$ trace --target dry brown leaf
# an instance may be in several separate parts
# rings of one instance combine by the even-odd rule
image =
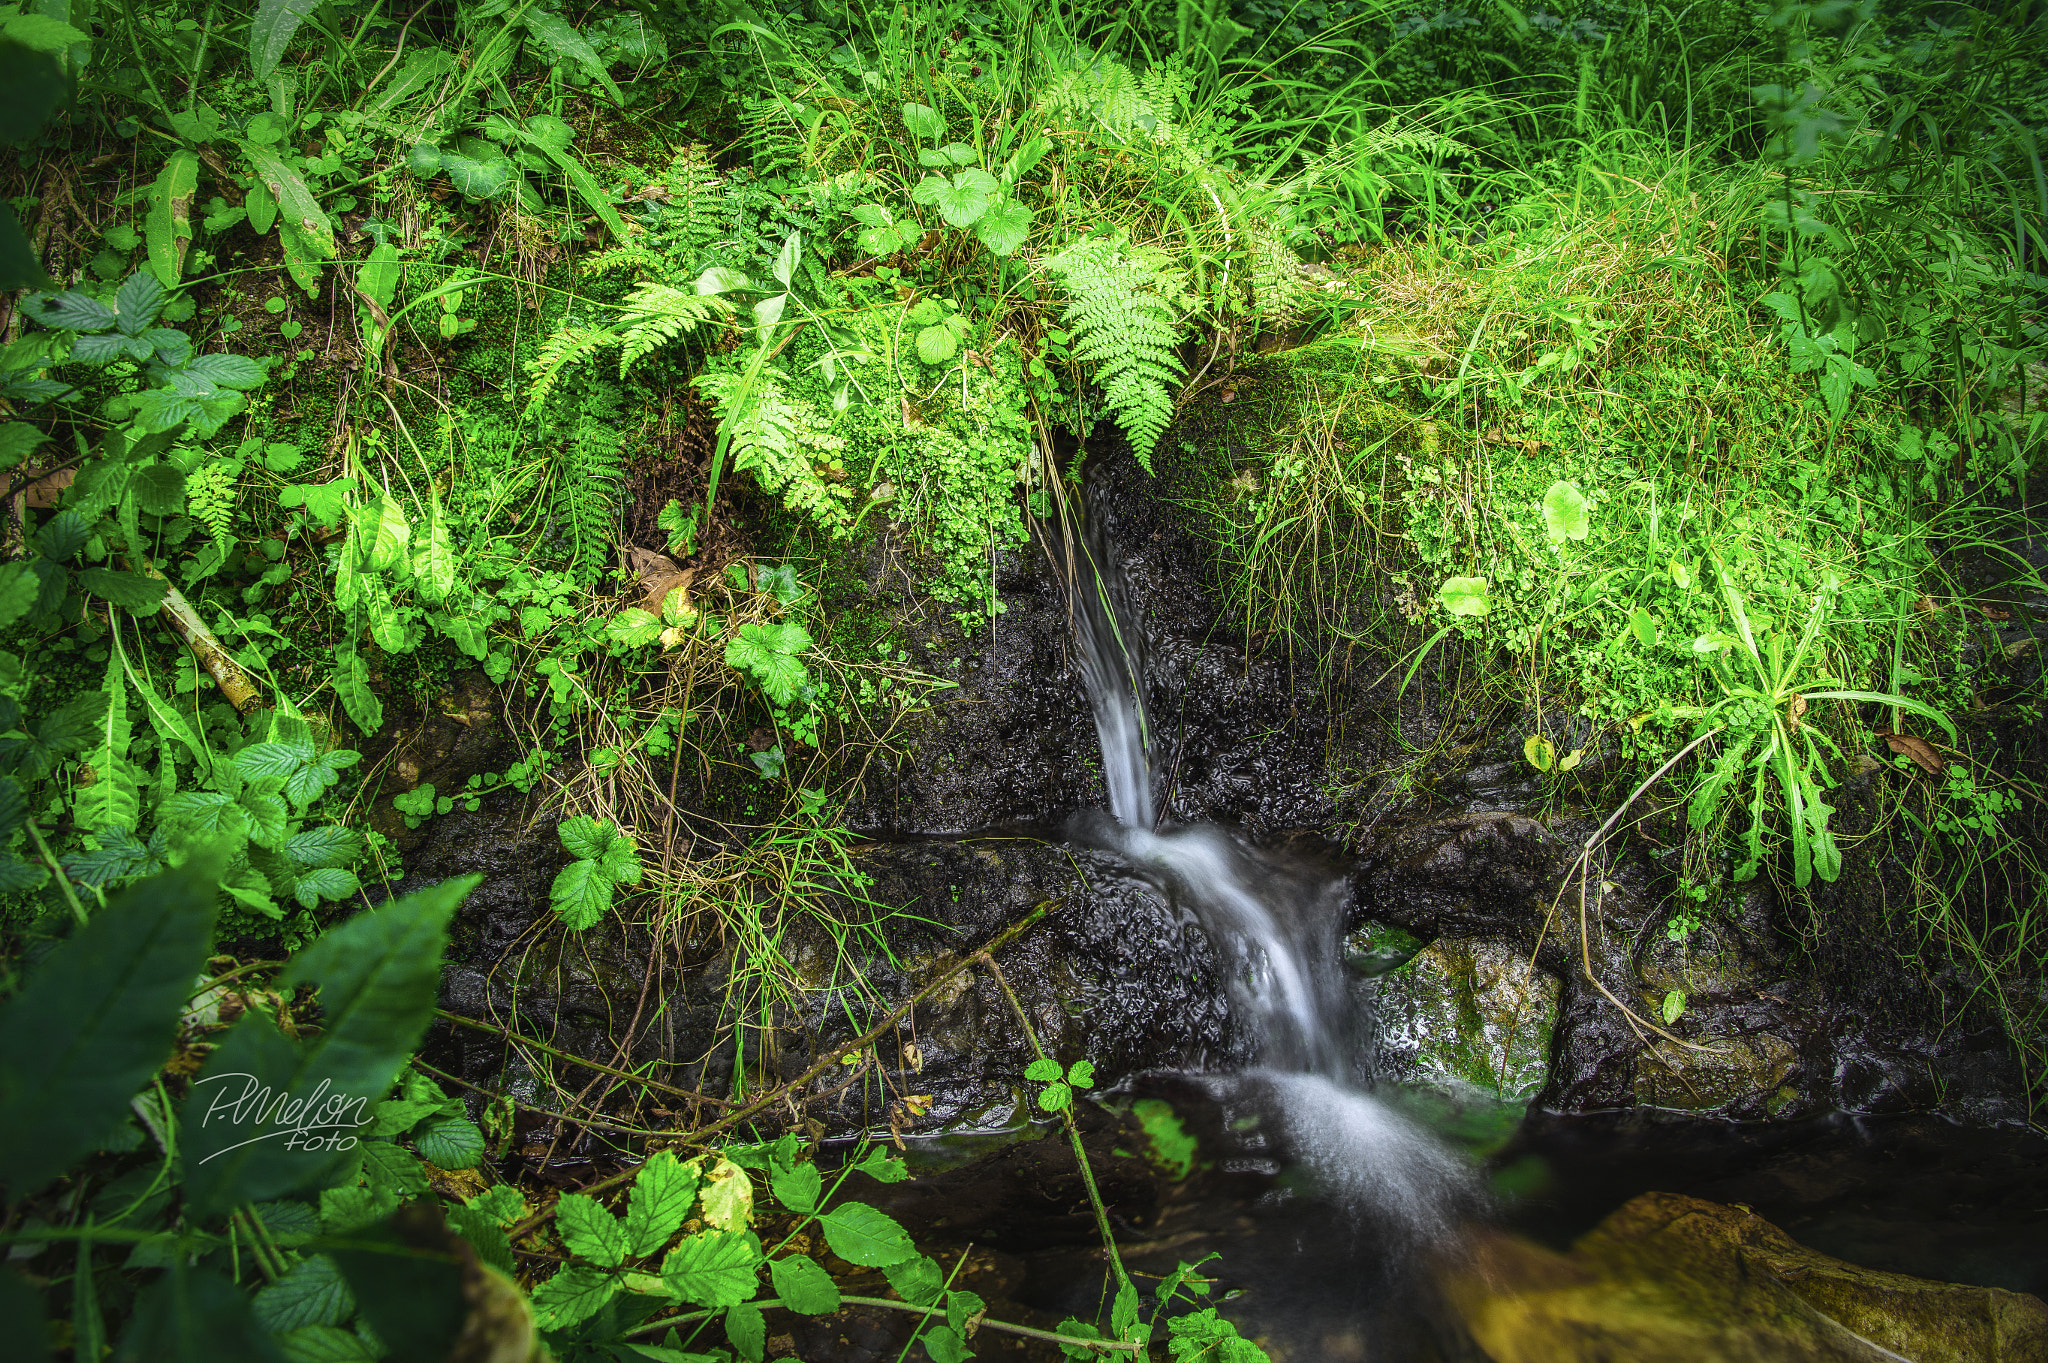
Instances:
[[[1930,775],[1939,776],[1945,768],[1945,759],[1925,740],[1913,735],[1881,730],[1876,735],[1884,739],[1894,754],[1905,756]]]
[[[1800,721],[1809,706],[1803,695],[1795,693],[1791,699],[1789,710],[1790,728],[1796,732],[1800,727]]]
[[[677,588],[684,588],[684,603],[688,603],[688,588],[694,578],[695,568],[681,568],[671,557],[656,551],[635,546],[628,550],[629,565],[636,577],[641,591],[643,608],[658,614],[665,599]]]

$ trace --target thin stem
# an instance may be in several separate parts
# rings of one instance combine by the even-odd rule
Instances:
[[[87,922],[87,915],[75,893],[68,877],[50,849],[35,821],[31,818],[24,825],[44,861],[50,869],[67,903],[81,927]]]
[[[1069,1347],[1079,1347],[1102,1352],[1114,1352],[1138,1355],[1147,1347],[1141,1343],[1088,1339],[1060,1334],[1000,1320],[983,1318],[978,1326]],[[927,1317],[945,1314],[944,1304],[924,1306],[902,1301],[843,1293],[839,1300],[844,1305],[895,1310]],[[638,1336],[657,1334],[668,1328],[723,1317],[726,1307],[660,1318],[623,1333],[619,1338],[628,1339]],[[772,1298],[748,1303],[762,1310],[785,1309],[780,1299]]]

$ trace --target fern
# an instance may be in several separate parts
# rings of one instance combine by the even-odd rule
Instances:
[[[1046,261],[1050,270],[1059,277],[1069,296],[1063,319],[1074,334],[1073,355],[1093,368],[1093,378],[1102,387],[1104,405],[1117,416],[1141,465],[1149,472],[1151,451],[1173,416],[1175,388],[1185,368],[1174,351],[1179,339],[1175,281],[1154,255],[1127,251],[1124,239],[1118,238],[1085,238]]]
[[[621,395],[609,384],[596,385],[570,425],[566,443],[560,447],[557,460],[557,490],[574,543],[575,563],[580,574],[594,574],[603,568],[605,555],[613,539],[618,487],[624,475],[622,452],[627,438],[620,424]]]
[[[834,534],[850,526],[850,490],[821,478],[816,466],[820,459],[843,449],[846,442],[830,432],[830,415],[788,394],[782,370],[766,365],[751,374],[731,362],[709,366],[695,381],[700,391],[717,406],[721,422],[729,433],[732,467],[750,472],[766,491],[781,495],[786,505]]]
[[[575,326],[564,323],[544,342],[531,365],[534,382],[529,394],[524,414],[530,418],[553,392],[566,370],[602,350],[621,344],[622,337],[612,328]]]
[[[193,519],[206,527],[224,556],[234,540],[232,529],[238,490],[234,468],[225,460],[209,460],[187,476],[187,512]]]
[[[631,368],[653,350],[681,338],[703,324],[731,315],[733,306],[719,296],[690,293],[661,283],[644,283],[626,300],[620,325],[622,350],[619,369],[620,378],[625,378]]]

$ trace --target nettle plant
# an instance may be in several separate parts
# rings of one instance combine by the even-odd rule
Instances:
[[[638,885],[645,875],[635,839],[610,822],[589,816],[579,816],[564,820],[557,828],[560,840],[573,859],[556,876],[549,895],[553,909],[565,926],[576,931],[586,930],[604,919],[611,909],[616,888]]]

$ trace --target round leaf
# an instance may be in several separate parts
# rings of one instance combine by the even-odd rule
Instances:
[[[1590,506],[1583,494],[1573,484],[1560,480],[1551,484],[1542,501],[1542,514],[1546,533],[1555,543],[1567,539],[1582,541],[1587,538],[1590,527]]]
[[[921,329],[916,335],[916,349],[920,360],[929,365],[939,365],[950,361],[958,351],[958,340],[952,330],[943,324],[935,324]]]
[[[1483,617],[1490,608],[1488,581],[1483,577],[1451,577],[1445,581],[1439,591],[1439,602],[1454,616]]]
[[[1529,736],[1525,742],[1523,751],[1527,761],[1539,771],[1548,772],[1555,766],[1555,749],[1550,740],[1539,734]]]

